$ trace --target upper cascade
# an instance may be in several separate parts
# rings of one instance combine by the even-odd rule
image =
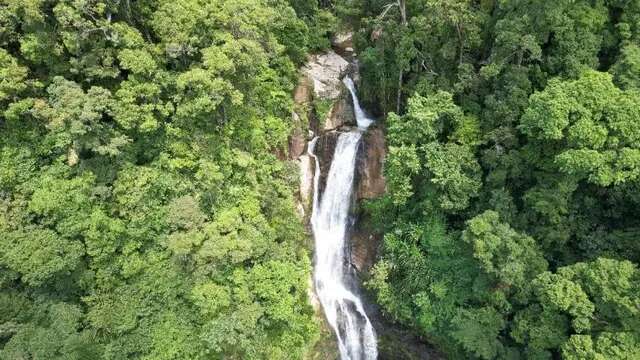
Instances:
[[[374,121],[373,119],[367,116],[367,115],[361,107],[357,95],[354,83],[350,76],[344,76],[343,82],[350,92],[352,96],[355,115],[357,124],[359,129],[366,130]]]

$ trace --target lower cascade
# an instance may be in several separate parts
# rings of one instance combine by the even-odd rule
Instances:
[[[357,152],[363,133],[373,121],[365,115],[359,104],[353,81],[347,76],[343,82],[351,92],[358,128],[341,134],[338,138],[334,156],[329,171],[324,192],[320,198],[318,182],[320,175],[319,163],[313,152],[317,138],[309,143],[309,155],[316,160],[315,185],[311,223],[315,240],[316,252],[314,274],[316,291],[328,321],[336,334],[340,353],[342,360],[373,360],[377,358],[377,343],[374,329],[366,313],[362,302],[357,293],[357,287],[354,273],[350,266],[346,249],[348,245],[347,241],[349,220],[349,213],[353,191]]]

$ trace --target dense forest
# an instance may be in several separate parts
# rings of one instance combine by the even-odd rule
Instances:
[[[308,54],[329,48],[334,32],[352,30],[361,73],[359,89],[364,104],[378,117],[387,135],[386,195],[363,205],[369,226],[385,236],[379,258],[364,285],[387,319],[407,328],[451,359],[640,360],[640,8],[638,0],[0,0],[0,359],[310,359],[322,327],[308,299],[312,255],[306,230],[296,211],[294,196],[299,179],[296,166],[282,159],[291,132],[292,94]]]

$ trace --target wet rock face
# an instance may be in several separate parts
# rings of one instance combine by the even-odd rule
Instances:
[[[383,195],[385,191],[385,180],[383,172],[384,159],[386,155],[386,149],[384,133],[381,129],[372,127],[368,131],[363,138],[357,161],[355,198],[357,202],[377,198]],[[372,231],[366,227],[366,220],[361,213],[359,219],[352,230],[350,246],[350,259],[351,263],[359,273],[368,273],[374,265],[383,236]]]
[[[373,199],[382,196],[385,191],[385,180],[383,172],[384,161],[386,154],[386,148],[384,134],[382,130],[377,128],[371,128],[365,135],[363,140],[361,152],[358,159],[357,168],[358,181],[357,185],[356,194],[356,199]]]
[[[319,186],[319,195],[323,194],[325,188],[328,175],[335,151],[335,149],[340,132],[336,131],[330,131],[320,135],[316,144],[315,150],[315,154],[319,162],[320,174],[318,188]]]

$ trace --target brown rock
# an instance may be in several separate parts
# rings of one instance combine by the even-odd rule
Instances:
[[[384,133],[381,129],[373,127],[364,135],[356,165],[356,172],[357,180],[355,192],[356,201],[360,201],[364,199],[372,199],[383,195],[385,191],[385,181],[383,171],[383,165],[386,152]],[[350,259],[351,263],[359,273],[365,273],[369,271],[373,265],[376,259],[379,247],[382,241],[382,236],[372,231],[366,225],[367,221],[363,218],[364,214],[359,214],[357,223],[351,234],[350,243]]]
[[[295,109],[292,114],[292,130],[288,142],[288,150],[287,159],[292,160],[296,159],[303,154],[306,148],[306,119],[310,118],[309,110],[312,99],[312,84],[310,79],[306,75],[302,74],[294,91],[293,98],[294,96]]]
[[[300,76],[297,86],[294,91],[294,100],[295,104],[307,104],[311,102],[312,98],[312,82],[306,74]]]

